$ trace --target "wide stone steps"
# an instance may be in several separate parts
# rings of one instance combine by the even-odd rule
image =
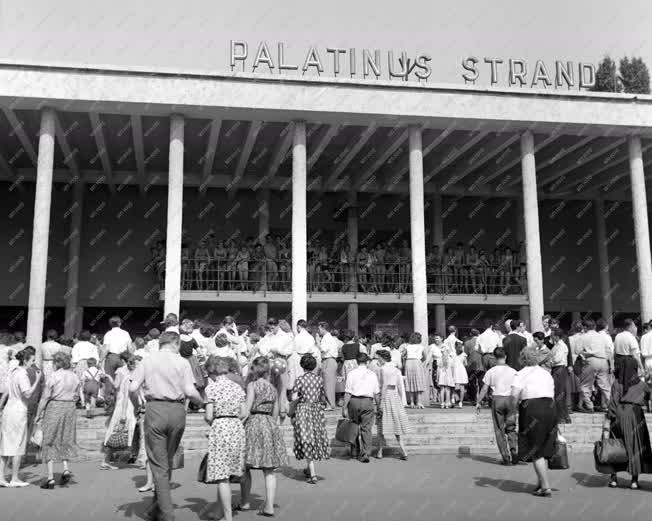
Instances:
[[[495,455],[497,451],[490,412],[484,408],[478,415],[471,406],[460,410],[442,410],[438,409],[408,410],[412,432],[404,438],[410,454],[486,454]],[[604,414],[573,414],[572,418],[573,424],[561,425],[561,432],[574,452],[590,452],[593,448],[593,444],[600,436]],[[106,416],[98,416],[88,419],[79,414],[77,430],[77,439],[80,450],[79,459],[99,459],[101,455],[101,447],[105,434]],[[206,451],[208,427],[203,418],[203,414],[190,413],[187,418],[183,442],[185,451]],[[348,454],[348,446],[334,439],[334,435],[337,423],[342,416],[338,413],[326,413],[326,427],[331,440],[331,455],[337,457]],[[293,446],[293,429],[290,421],[286,419],[281,428],[283,437],[290,454]],[[392,436],[387,438],[387,442],[393,447],[387,447],[386,454],[391,455],[396,453],[395,441]],[[652,415],[646,415],[648,425],[652,426]]]

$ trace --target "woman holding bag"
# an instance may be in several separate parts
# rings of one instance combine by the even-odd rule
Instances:
[[[126,350],[120,356],[124,364],[116,370],[114,384],[116,390],[114,411],[108,423],[103,446],[104,452],[104,458],[100,466],[100,470],[113,470],[117,468],[109,463],[111,456],[115,450],[122,450],[131,447],[133,441],[136,424],[136,418],[134,412],[134,407],[129,395],[130,374],[135,368],[136,358]]]
[[[625,464],[611,464],[611,477],[608,486],[614,488],[618,486],[617,477],[617,472],[628,471],[632,476],[631,488],[635,490],[639,488],[638,481],[639,475],[643,473],[652,473],[652,451],[649,434],[642,408],[650,398],[651,391],[647,384],[638,377],[638,362],[632,357],[625,357],[623,363],[616,367],[615,376],[616,380],[612,386],[610,402],[603,426],[603,436],[608,437],[610,433],[616,439],[623,441],[628,460]]]

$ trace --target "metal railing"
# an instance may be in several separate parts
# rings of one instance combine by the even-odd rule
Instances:
[[[182,260],[181,273],[181,290],[212,291],[291,292],[291,260],[260,259],[247,261],[192,259]],[[307,284],[309,293],[350,293],[407,294],[412,293],[411,262],[400,261],[373,265],[354,265],[310,262],[307,266]],[[506,267],[502,265],[462,266],[443,267],[428,265],[427,270],[427,289],[429,293],[441,294],[526,295],[527,281],[519,267]],[[153,260],[152,264],[157,275],[160,287],[164,286],[164,262]]]

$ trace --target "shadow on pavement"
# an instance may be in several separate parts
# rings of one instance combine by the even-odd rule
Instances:
[[[499,479],[484,477],[474,477],[475,485],[481,487],[493,487],[505,492],[524,493],[529,494],[534,490],[534,486],[529,483],[519,482],[507,479]]]

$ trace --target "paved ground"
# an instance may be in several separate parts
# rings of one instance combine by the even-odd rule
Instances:
[[[342,460],[331,460],[318,466],[318,473],[322,479],[317,486],[307,485],[298,471],[299,465],[296,461],[280,472],[277,517],[284,520],[319,520],[323,519],[384,521],[408,519],[481,520],[522,521],[525,517],[535,521],[543,519],[564,520],[568,519],[613,520],[621,521],[649,519],[652,496],[652,477],[642,480],[642,491],[607,489],[605,477],[594,473],[591,455],[572,455],[572,469],[565,471],[551,471],[552,483],[556,490],[553,499],[535,498],[528,494],[534,481],[531,466],[503,467],[489,457],[414,456],[407,463],[392,459],[374,460],[368,465]],[[138,521],[150,502],[149,494],[141,495],[135,490],[145,482],[141,470],[129,468],[110,472],[97,470],[97,463],[80,463],[72,467],[76,477],[68,487],[45,491],[33,486],[23,489],[0,489],[0,520],[5,521],[47,519],[51,521],[83,519],[100,521],[130,519]],[[199,455],[186,456],[186,469],[175,472],[174,480],[178,485],[172,495],[178,506],[177,517],[179,521],[205,519],[215,500],[216,487],[198,484],[195,479]],[[23,476],[34,483],[40,479],[42,467],[27,467]],[[261,499],[262,475],[254,473],[255,506]],[[234,517],[239,521],[262,519],[251,512],[244,512]]]

